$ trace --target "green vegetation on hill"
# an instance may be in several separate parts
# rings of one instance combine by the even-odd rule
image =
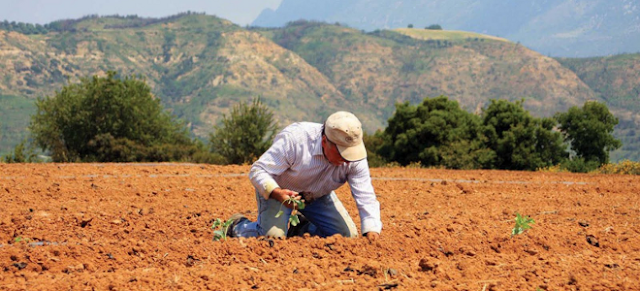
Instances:
[[[396,31],[380,30],[367,33],[350,28],[316,22],[296,21],[281,29],[274,29],[265,34],[265,29],[257,29],[280,45],[298,54],[328,77],[335,86],[354,104],[359,104],[366,114],[372,114],[379,120],[385,120],[390,117],[394,103],[406,101],[417,104],[426,96],[446,95],[459,102],[464,109],[472,111],[487,104],[489,99],[505,99],[513,101],[525,98],[524,107],[536,116],[546,115],[559,110],[565,110],[586,100],[597,99],[592,90],[579,80],[575,74],[552,59],[540,55],[516,43],[494,40],[490,37],[471,37],[460,32],[432,31],[417,29],[397,30],[416,32],[404,34]],[[418,33],[448,35],[451,39],[424,39]]]
[[[471,40],[478,41],[493,41],[510,42],[509,40],[502,38],[471,32],[461,31],[445,30],[423,29],[400,28],[392,30],[408,36],[414,38],[424,40],[445,40],[459,42],[467,41]]]
[[[614,162],[626,159],[636,161],[640,160],[640,134],[637,130],[640,123],[640,101],[640,74],[640,54],[624,54],[609,57],[587,58],[559,58],[559,62],[576,73],[581,79],[601,97],[617,116],[619,120],[614,136],[622,141],[622,147],[618,150],[611,152],[611,158]]]
[[[61,29],[42,34],[27,35],[13,31],[0,30],[0,94],[33,101],[40,97],[52,96],[65,85],[67,78],[73,83],[86,76],[103,75],[110,70],[126,75],[140,76],[150,87],[153,95],[173,114],[185,122],[192,135],[205,140],[224,115],[240,102],[246,102],[260,96],[262,102],[275,112],[276,119],[281,125],[301,120],[320,121],[336,110],[348,110],[358,114],[368,132],[385,128],[397,102],[421,103],[425,96],[447,96],[458,103],[463,110],[476,113],[493,99],[513,102],[524,98],[523,107],[537,117],[547,116],[591,100],[601,101],[610,97],[598,95],[599,90],[557,61],[534,52],[519,44],[497,40],[484,36],[459,32],[413,29],[408,32],[381,30],[367,33],[351,28],[323,23],[299,21],[282,28],[271,29],[257,28],[245,29],[217,17],[194,13],[155,19],[132,16],[89,17],[59,22]],[[628,120],[639,117],[637,113],[626,111],[629,118],[622,116],[617,130],[628,124],[623,142],[640,143]],[[19,143],[19,138],[11,134],[0,150],[6,152]],[[420,36],[434,33],[444,38],[431,39]],[[17,114],[26,118],[30,113],[19,108]],[[611,111],[618,115],[622,110],[611,105]],[[8,126],[3,114],[0,124]]]
[[[204,15],[204,13],[189,12],[180,13],[171,16],[159,18],[145,18],[134,15],[127,15],[125,16],[117,15],[100,16],[95,14],[82,17],[78,19],[70,19],[58,20],[44,25],[19,22],[5,20],[0,23],[0,30],[13,31],[27,35],[46,34],[50,32],[73,32],[108,29],[119,28],[137,28],[160,23],[168,23],[187,15]]]
[[[0,156],[3,156],[11,152],[17,144],[28,137],[29,133],[26,129],[29,123],[30,116],[36,112],[36,108],[33,102],[23,97],[11,96],[6,96],[0,95]]]

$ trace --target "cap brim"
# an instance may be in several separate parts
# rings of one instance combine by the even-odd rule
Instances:
[[[360,145],[350,147],[346,147],[338,145],[336,145],[340,154],[345,161],[354,162],[359,161],[365,159],[367,156],[367,152],[363,142],[359,144]]]

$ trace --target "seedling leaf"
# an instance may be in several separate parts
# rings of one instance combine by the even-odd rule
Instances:
[[[14,241],[15,242],[17,243],[22,242],[27,242],[27,243],[31,240],[28,238],[24,238],[20,236],[19,236],[15,238]]]
[[[226,240],[227,236],[226,238],[227,231],[230,226],[233,222],[232,218],[224,222],[219,218],[216,218],[213,223],[212,225],[212,229],[214,229],[213,233],[214,233],[213,237],[213,241]],[[219,228],[220,226],[220,229],[216,229]]]
[[[292,215],[291,217],[290,215],[289,221],[292,226],[295,226],[300,223],[299,218],[297,215]]]
[[[283,212],[282,207],[285,203],[291,203],[295,204],[295,208],[291,213],[288,220],[291,226],[295,226],[299,224],[300,222],[297,210],[301,210],[305,208],[305,204],[304,201],[298,200],[292,197],[291,198],[285,199],[280,206],[280,210],[279,211],[274,217],[278,218],[284,214],[284,210]]]
[[[512,237],[523,233],[527,230],[533,228],[529,225],[535,223],[535,221],[531,218],[527,216],[523,217],[518,213],[516,213],[515,224],[514,228],[512,229],[512,233],[511,235]]]

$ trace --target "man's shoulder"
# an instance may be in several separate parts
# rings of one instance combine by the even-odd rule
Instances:
[[[303,135],[314,135],[320,132],[322,128],[322,124],[311,122],[297,122],[289,125],[282,130],[283,133],[287,133],[292,134],[296,136]]]
[[[295,144],[301,144],[311,145],[315,143],[320,138],[322,131],[322,124],[310,122],[297,122],[287,126],[280,132],[279,136],[284,139],[289,140]]]

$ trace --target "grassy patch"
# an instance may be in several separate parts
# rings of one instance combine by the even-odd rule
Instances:
[[[443,30],[429,30],[425,29],[405,28],[399,28],[393,30],[397,32],[411,37],[416,39],[425,40],[430,40],[428,39],[437,40],[459,41],[476,40],[481,40],[479,39],[507,42],[511,42],[506,39],[482,34],[470,32],[463,31]]]

